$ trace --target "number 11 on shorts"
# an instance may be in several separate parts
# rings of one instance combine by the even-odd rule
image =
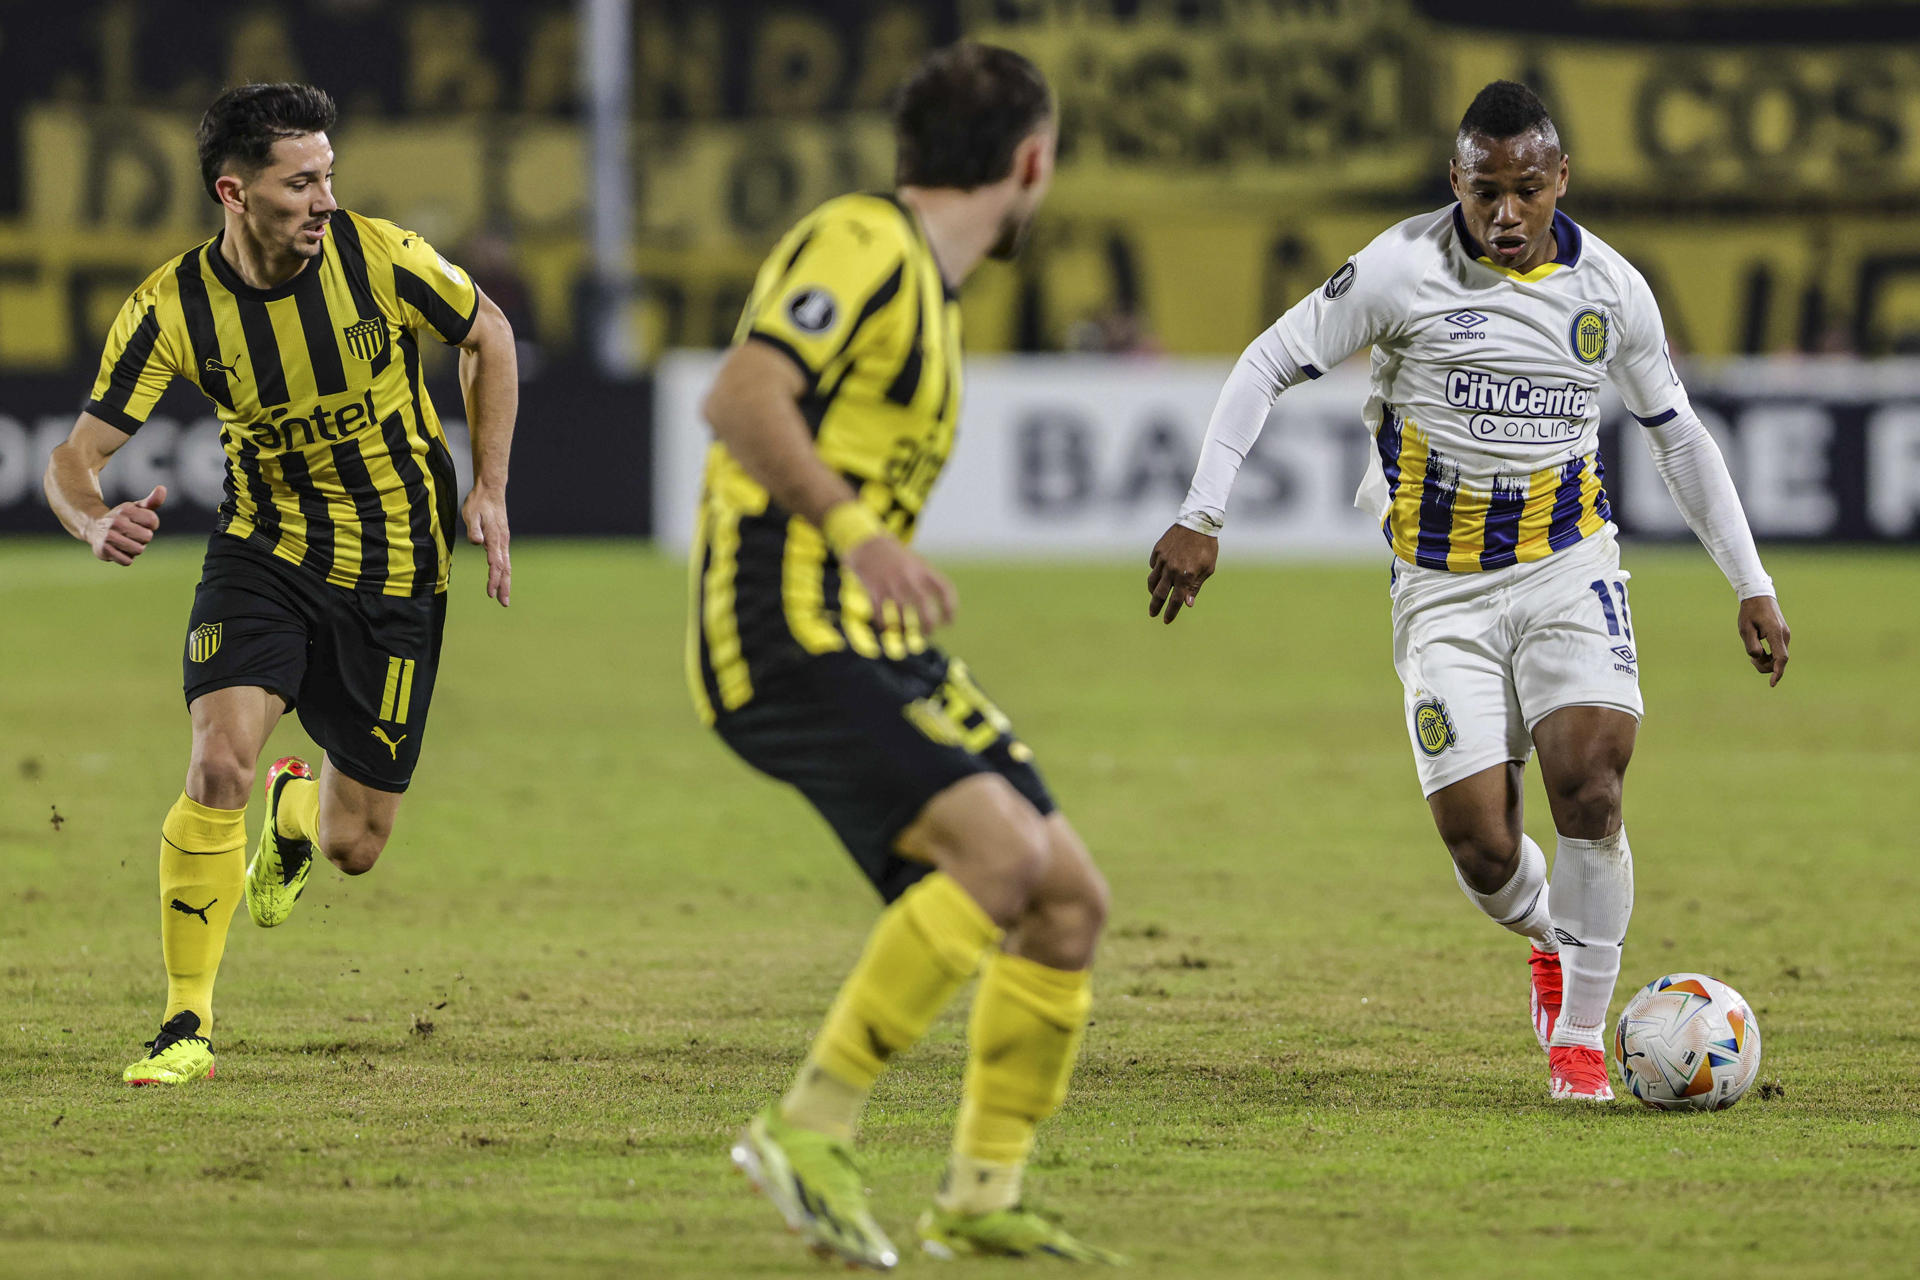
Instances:
[[[1606,619],[1610,635],[1619,636],[1624,635],[1627,640],[1632,641],[1630,615],[1628,608],[1625,584],[1617,581],[1611,584],[1612,591],[1618,593],[1619,607],[1617,613],[1607,581],[1595,580],[1589,585],[1598,597]]]

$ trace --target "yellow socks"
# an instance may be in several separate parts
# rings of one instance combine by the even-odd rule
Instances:
[[[973,1007],[969,1030],[969,1057],[951,1161],[936,1201],[945,1210],[974,1214],[1012,1207],[1019,1202],[1022,1174],[1038,1124],[1053,1112],[1065,1096],[1091,1008],[1091,972],[1058,970],[1019,956],[996,952],[987,963]]]
[[[164,1021],[183,1011],[192,1011],[200,1019],[199,1035],[208,1035],[212,1024],[212,992],[233,912],[241,899],[245,870],[245,809],[226,810],[207,807],[182,794],[165,817],[159,867],[162,952],[168,975],[168,1002]]]
[[[890,1057],[915,1043],[999,939],[1001,931],[957,882],[937,871],[921,879],[882,914],[857,965],[847,979],[813,1043],[809,1057],[782,1103],[782,1116],[794,1125],[848,1141],[870,1088]]]
[[[273,818],[276,822],[276,834],[282,837],[318,842],[319,786],[317,780],[294,778],[284,784],[277,810]]]

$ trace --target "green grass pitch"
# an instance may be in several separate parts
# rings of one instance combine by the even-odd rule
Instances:
[[[1773,692],[1744,663],[1724,582],[1698,549],[1627,549],[1649,711],[1626,793],[1640,886],[1619,995],[1668,970],[1704,969],[1746,993],[1765,1033],[1764,1086],[1730,1113],[1699,1116],[1551,1105],[1526,1013],[1525,945],[1473,913],[1457,890],[1416,788],[1388,651],[1384,567],[1247,567],[1228,550],[1224,574],[1171,631],[1145,617],[1144,566],[954,567],[963,616],[948,641],[1009,711],[1112,879],[1116,905],[1086,1051],[1069,1104],[1043,1133],[1030,1188],[1148,1276],[1910,1275],[1920,1227],[1920,865],[1912,856],[1920,819],[1920,556],[1773,553],[1795,639],[1790,676]],[[682,569],[632,545],[522,544],[510,612],[483,599],[478,556],[464,548],[424,762],[384,860],[364,879],[321,870],[290,924],[269,935],[236,918],[218,993],[218,1079],[188,1090],[126,1089],[118,1079],[161,1009],[154,872],[158,822],[182,783],[188,738],[177,678],[199,540],[179,536],[127,571],[92,563],[68,541],[0,545],[0,965],[0,1273],[9,1276],[779,1276],[819,1270],[726,1166],[729,1136],[785,1079],[875,912],[869,893],[810,810],[733,760],[694,720],[681,684]],[[880,1219],[906,1236],[939,1171],[964,1058],[959,1006],[878,1088],[863,1134]],[[1552,848],[1537,785],[1527,825]],[[290,720],[267,757],[306,745]],[[997,1263],[979,1276],[1054,1269]]]

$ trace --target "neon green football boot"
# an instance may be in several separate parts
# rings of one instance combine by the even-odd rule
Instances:
[[[244,896],[249,913],[256,924],[270,929],[287,921],[305,886],[315,858],[311,840],[287,838],[279,834],[277,820],[280,799],[287,783],[294,779],[312,779],[312,770],[303,760],[292,756],[275,761],[266,774],[264,785],[267,802],[267,813],[255,855],[247,867]]]
[[[924,1253],[943,1260],[982,1256],[1019,1257],[1051,1257],[1065,1260],[1118,1266],[1127,1263],[1122,1255],[1085,1243],[1066,1230],[1052,1215],[1022,1206],[979,1214],[964,1214],[934,1207],[922,1214],[917,1227]]]
[[[789,1230],[802,1236],[812,1250],[823,1259],[839,1258],[849,1266],[891,1271],[899,1261],[897,1249],[871,1216],[863,1181],[848,1144],[819,1133],[794,1126],[781,1119],[777,1102],[756,1115],[731,1150],[732,1161],[779,1210]]]
[[[213,1076],[216,1070],[209,1040],[199,1034],[200,1018],[191,1011],[182,1011],[164,1023],[156,1038],[146,1043],[147,1055],[129,1065],[123,1073],[123,1082],[136,1086],[157,1084],[182,1085]]]

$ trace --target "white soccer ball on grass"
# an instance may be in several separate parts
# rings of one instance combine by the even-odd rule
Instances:
[[[1761,1059],[1761,1034],[1746,999],[1728,985],[1705,974],[1677,973],[1655,979],[1629,1000],[1615,1029],[1615,1058],[1629,1093],[1647,1106],[1661,1110],[1719,1110],[1733,1106],[1753,1084]]]

